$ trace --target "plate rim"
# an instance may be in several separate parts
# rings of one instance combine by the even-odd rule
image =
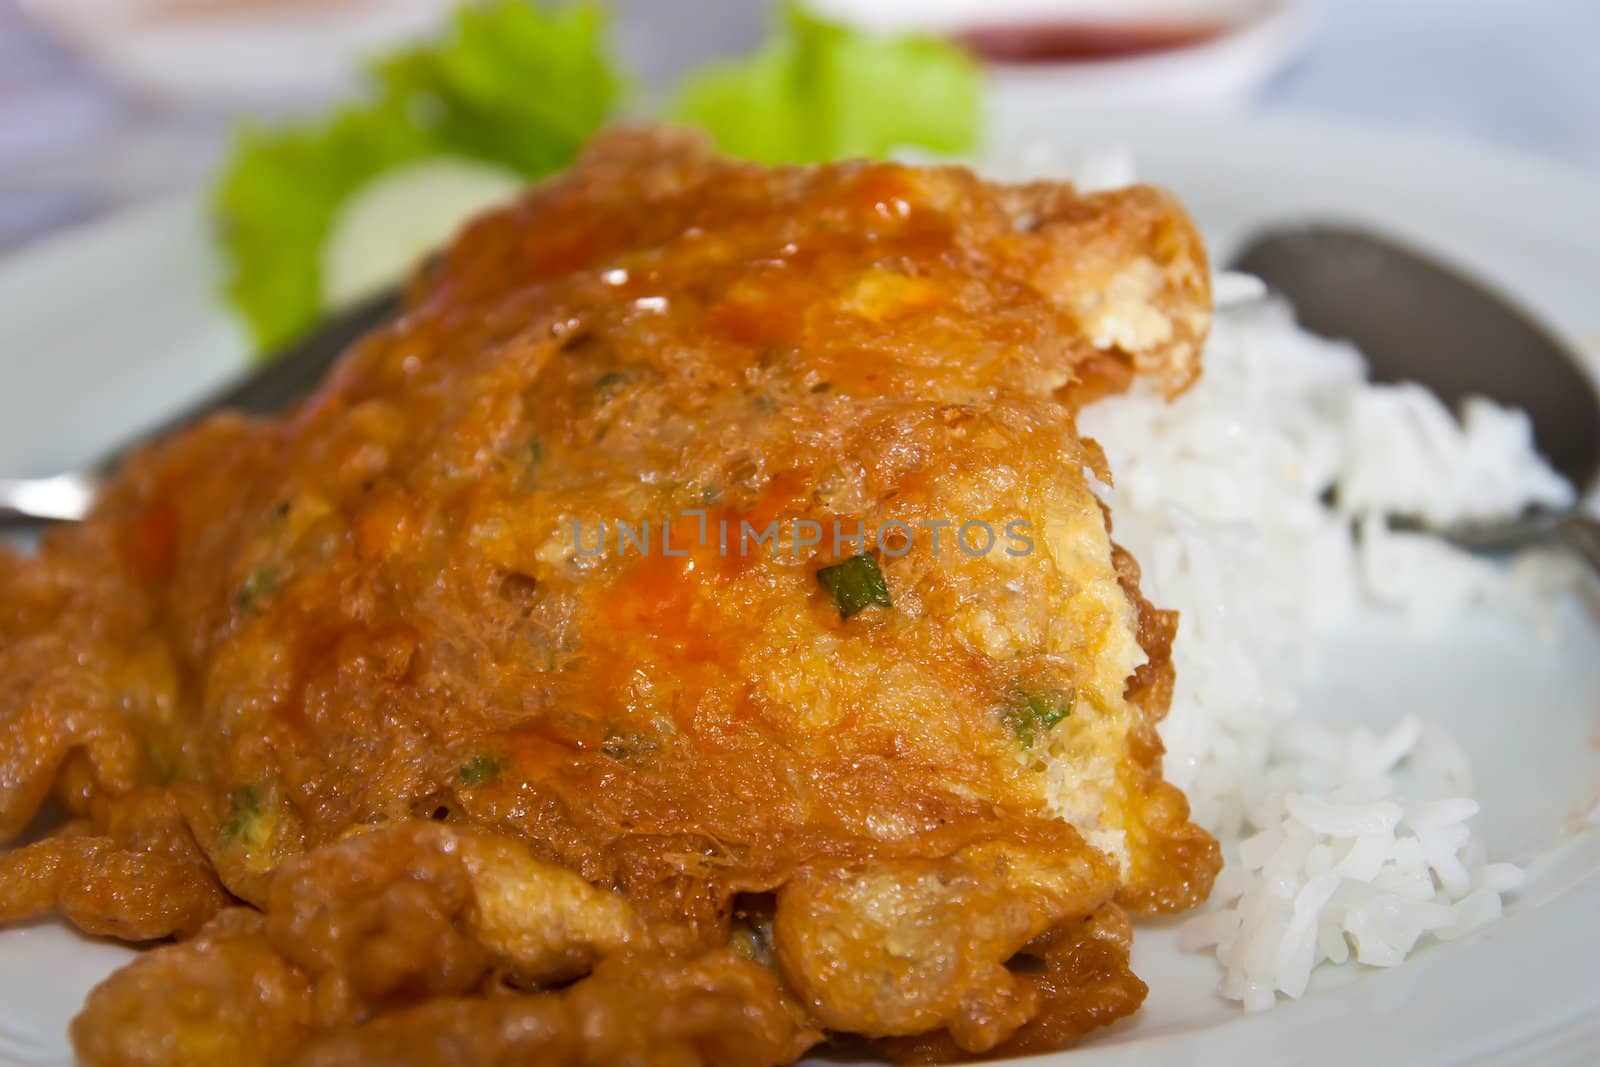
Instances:
[[[1600,1040],[1600,990],[1584,963],[1600,946],[1600,870],[1590,869],[1544,905],[1512,912],[1493,927],[1458,944],[1484,958],[1526,963],[1511,931],[1537,939],[1551,968],[1563,968],[1568,993],[1558,1003],[1534,992],[1548,983],[1513,983],[1506,1007],[1521,1004],[1523,1028],[1507,1027],[1498,1045],[1459,1057],[1460,1049],[1432,1050],[1412,1044],[1405,1052],[1409,1063],[1482,1062],[1547,1063],[1582,1062],[1581,1054],[1561,1044],[1566,1039]],[[1453,137],[1421,136],[1367,124],[1298,116],[1150,118],[1148,114],[1133,121],[1184,129],[1189,137],[1231,132],[1255,138],[1287,137],[1299,143],[1329,139],[1359,146],[1361,152],[1431,157],[1433,167],[1460,163],[1474,179],[1540,188],[1555,202],[1585,199],[1592,217],[1573,244],[1600,261],[1600,179],[1562,161],[1512,149],[1489,148]],[[1147,1057],[1187,1058],[1189,1047],[1204,1033],[1210,1057],[1290,1055],[1276,1032],[1307,1015],[1354,1019],[1391,1017],[1399,990],[1417,985],[1425,973],[1450,968],[1457,945],[1423,952],[1396,971],[1366,975],[1347,986],[1320,991],[1303,1002],[1281,1005],[1267,1017],[1283,1024],[1268,1028],[1244,1026],[1249,1016],[1189,1026],[1118,1042],[1115,1033],[1084,1048],[1106,1064],[1145,1062]],[[0,257],[0,314],[10,299],[51,272],[70,269],[74,263],[109,255],[122,243],[206,224],[206,198],[190,190],[33,240]],[[1358,1050],[1385,1061],[1396,1056],[1392,1029],[1381,1039],[1368,1032]],[[1295,1062],[1322,1063],[1316,1051],[1293,1053]],[[236,323],[238,318],[218,299],[216,312]],[[1595,848],[1597,833],[1591,829],[1583,847]],[[1338,1051],[1341,1059],[1353,1053],[1347,1044]],[[1096,124],[1120,121],[1102,114]],[[1057,1063],[1049,1056],[1026,1062]]]

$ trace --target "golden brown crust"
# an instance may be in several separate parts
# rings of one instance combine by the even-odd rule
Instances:
[[[286,861],[274,876],[266,910],[268,939],[276,950],[312,981],[320,1011],[332,1018],[357,1018],[421,999],[461,994],[473,989],[490,969],[492,956],[469,931],[468,914],[473,902],[473,884],[454,835],[438,824],[418,823],[361,833]]]
[[[37,560],[0,560],[0,840],[17,835],[52,791],[81,820],[74,832],[0,862],[0,918],[59,907],[88,928],[134,936],[188,934],[233,896],[265,911],[264,925],[157,951],[139,974],[167,977],[193,958],[199,1003],[232,1021],[248,991],[221,970],[260,965],[283,1041],[324,1033],[318,1057],[458,1055],[545,1040],[555,1063],[611,1052],[646,1064],[793,1057],[825,1022],[882,1035],[934,1030],[969,1050],[1066,1039],[1139,1000],[1111,958],[1061,966],[1107,994],[1007,976],[1006,957],[1027,942],[1075,928],[1110,896],[1139,911],[1180,909],[1205,895],[1216,850],[1160,775],[1156,723],[1170,696],[1172,618],[1143,602],[1126,554],[1115,553],[1084,470],[1105,471],[1100,450],[1076,436],[1074,405],[1141,372],[1177,390],[1192,378],[1209,308],[1203,250],[1182,210],[1154,189],[1081,197],[1065,187],[994,188],[964,170],[865,163],[770,170],[714,158],[693,138],[634,131],[600,139],[576,170],[476,224],[413,286],[406,316],[355,347],[310,400],[279,421],[221,417],[133,457],[87,524],[49,536]],[[846,619],[817,572],[851,553],[848,542],[721,551],[718,526],[879,528],[893,520],[919,533],[907,551],[876,550],[891,602]],[[886,900],[925,913],[939,929],[901,998],[868,1004],[859,979],[894,965],[843,872],[873,872]],[[612,965],[626,956],[665,991],[638,1031],[671,1052],[576,1039],[610,994],[655,1003]],[[150,995],[137,974],[92,1001],[75,1038],[104,1062],[118,1062],[116,1032]],[[1035,534],[1028,551],[932,549],[927,524],[1018,520]],[[175,1062],[223,1063],[235,1046],[174,1009],[129,1032],[130,1063],[163,1024],[200,1035]],[[777,970],[724,961],[770,893],[777,896]],[[656,551],[585,553],[601,521],[651,527]],[[818,940],[844,931],[860,970],[823,974]],[[148,794],[150,818],[118,830],[115,805]],[[746,1032],[751,1058],[712,1035],[715,1024]],[[932,957],[965,950],[976,970],[943,970]],[[510,984],[514,1006],[477,999]],[[456,1036],[413,1044],[433,1024]],[[913,892],[931,871],[945,892]]]
[[[1015,977],[1040,1004],[1037,1013],[1008,1039],[986,1050],[983,1058],[1002,1058],[1048,1052],[1066,1047],[1093,1030],[1136,1012],[1148,992],[1145,984],[1128,967],[1133,931],[1125,913],[1112,903],[1091,915],[1055,928],[1027,947],[1015,965],[1022,969]],[[897,1063],[916,1064],[956,1063],[976,1058],[947,1032],[936,1032],[909,1038],[880,1040],[864,1044],[867,1050]]]
[[[513,1067],[531,1063],[561,1067],[771,1067],[795,1061],[821,1038],[779,986],[770,971],[724,950],[689,959],[643,955],[618,957],[566,992],[481,999],[440,999],[356,1028],[337,1031],[316,1041],[293,1061],[294,1067]]]
[[[1139,591],[1140,568],[1131,555],[1118,546],[1112,553],[1120,583],[1137,612],[1139,640],[1148,660],[1130,678],[1127,696],[1144,714],[1130,737],[1129,773],[1137,777],[1133,793],[1141,799],[1132,868],[1118,892],[1117,902],[1137,914],[1170,914],[1196,907],[1205,900],[1222,865],[1221,851],[1215,839],[1189,820],[1189,805],[1182,792],[1161,778],[1161,759],[1164,749],[1156,728],[1170,707],[1175,673],[1170,656],[1178,625],[1177,613],[1156,609]]]
[[[1006,968],[1007,960],[1048,930],[1083,919],[1109,900],[1117,884],[1116,868],[1066,826],[1056,822],[969,846],[936,860],[897,860],[803,869],[779,891],[773,933],[776,959],[784,976],[814,1019],[831,1030],[866,1035],[910,1035],[943,1029],[965,1053],[985,1052],[1006,1040],[1041,1010],[1036,989]]]
[[[150,624],[142,602],[115,571],[87,572],[86,561],[104,548],[104,534],[78,534],[85,550],[75,558],[62,558],[46,551],[40,560],[25,560],[0,546],[0,686],[0,842],[12,840],[24,830],[59,781],[78,786],[64,796],[73,811],[82,812],[92,792],[125,792],[135,786],[144,760],[126,712],[141,712],[170,700],[158,653],[159,643],[139,636]]]
[[[87,932],[136,942],[193,933],[231,902],[180,815],[173,797],[167,792],[146,789],[114,799],[95,797],[90,818],[69,824],[46,839],[0,855],[0,922],[20,920],[57,911]]]
[[[285,1061],[311,1032],[315,1012],[310,981],[275,952],[264,933],[265,918],[250,909],[224,910],[192,940],[150,950],[92,991],[71,1029],[76,1054],[86,1067],[171,1067],[182,1063],[222,1067],[272,1067]]]

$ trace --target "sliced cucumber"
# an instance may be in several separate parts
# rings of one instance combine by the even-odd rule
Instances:
[[[395,168],[376,177],[356,191],[340,208],[321,253],[321,297],[325,310],[343,307],[400,282],[424,257],[447,242],[465,222],[478,213],[510,200],[525,183],[521,175],[507,169],[453,157],[437,157]]]

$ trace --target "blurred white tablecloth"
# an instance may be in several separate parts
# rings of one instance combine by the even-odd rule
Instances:
[[[1307,55],[1266,90],[1258,105],[1265,110],[1330,114],[1530,150],[1600,172],[1600,0],[1320,0],[1321,29]],[[173,114],[134,102],[93,76],[72,56],[25,24],[11,0],[0,0],[0,250],[65,225],[204,180],[223,142],[222,122],[215,116]],[[672,0],[670,20],[658,0],[614,0],[619,46],[645,85],[665,83],[677,71],[708,56],[744,49],[758,38],[771,0]]]

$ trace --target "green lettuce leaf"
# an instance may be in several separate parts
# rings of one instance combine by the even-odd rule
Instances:
[[[707,129],[721,151],[764,163],[808,163],[856,156],[881,157],[899,148],[916,147],[943,154],[967,153],[977,146],[981,117],[982,77],[975,63],[954,44],[923,35],[876,36],[821,19],[792,3],[785,8],[777,35],[757,52],[744,60],[714,65],[686,78],[670,111],[672,118]]]
[[[229,272],[226,290],[234,306],[243,314],[259,347],[269,349],[285,343],[317,321],[320,311],[319,253],[339,206],[367,180],[388,168],[435,152],[433,139],[406,119],[398,106],[389,105],[346,111],[317,128],[271,131],[246,128],[238,134],[229,164],[215,191],[213,202]]]
[[[508,0],[485,7],[463,7],[457,14],[452,38],[441,45],[420,47],[380,61],[373,69],[388,98],[407,100],[445,152],[498,163],[532,176],[548,174],[572,161],[591,134],[609,118],[622,90],[618,68],[602,46],[606,26],[598,7],[583,5],[541,11],[523,0]]]
[[[228,270],[227,294],[246,320],[260,351],[271,351],[311,327],[323,313],[320,254],[344,203],[373,178],[398,166],[433,156],[463,157],[507,168],[532,179],[570,164],[590,135],[616,112],[625,82],[607,47],[605,18],[591,3],[546,8],[530,0],[492,0],[462,7],[443,41],[390,54],[374,65],[371,98],[318,122],[296,127],[241,130],[212,196]],[[670,116],[705,128],[724,152],[764,162],[814,162],[849,156],[881,156],[905,146],[952,154],[971,151],[978,140],[982,90],[980,72],[958,48],[928,36],[878,37],[831,23],[789,4],[771,41],[747,59],[711,66],[687,78],[670,109]]]
[[[463,156],[505,166],[534,179],[565,166],[616,107],[623,86],[616,66],[606,48],[604,18],[588,4],[548,9],[520,0],[499,0],[460,10],[445,40],[392,55],[375,66],[373,97],[315,124],[277,129],[246,128],[239,133],[212,197],[228,271],[227,294],[246,319],[259,350],[271,350],[310,328],[321,316],[319,253],[342,203],[371,178],[400,164],[435,155]]]

